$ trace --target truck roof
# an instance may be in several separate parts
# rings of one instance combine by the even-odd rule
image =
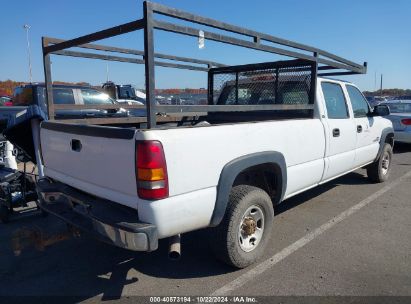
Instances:
[[[238,80],[238,84],[251,83],[257,83],[274,82],[275,78],[271,75],[260,75],[252,77],[248,78],[244,78],[240,80]],[[331,80],[350,84],[354,84],[352,82],[345,80],[335,78],[327,77],[317,77],[317,79],[322,80]],[[235,80],[231,80],[226,82],[226,85],[233,85],[237,82]],[[291,82],[289,83],[296,81],[293,79],[287,79],[282,82]]]
[[[329,77],[318,77],[318,79],[323,80],[330,80],[337,81],[350,84],[354,84],[351,82],[346,80],[340,79]]]
[[[88,85],[84,85],[66,84],[53,84],[52,86],[55,88],[75,88],[73,89],[80,88],[78,89],[90,88],[98,90],[99,89]],[[24,84],[16,87],[28,88],[29,87],[44,87],[46,86],[45,83],[41,82],[37,83],[34,83]]]

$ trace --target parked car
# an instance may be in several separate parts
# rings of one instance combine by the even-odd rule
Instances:
[[[406,96],[408,95],[404,96],[398,96],[393,99],[395,100],[407,100],[411,101],[411,96]]]
[[[395,141],[406,143],[411,143],[411,100],[394,100],[383,103],[383,104],[388,106],[390,110],[390,115],[386,117],[391,120],[393,124],[394,130],[394,135]]]
[[[90,109],[80,110],[56,110],[56,117],[59,119],[83,118],[102,117],[124,117],[128,116],[128,112],[120,107],[120,103],[118,109],[110,110],[93,109],[93,105],[110,104],[116,104],[118,103],[103,92],[87,86],[67,85],[53,85],[53,99],[55,104],[69,104],[90,105]],[[29,84],[17,87],[14,91],[13,106],[21,106],[38,105],[47,114],[46,101],[46,92],[44,84]]]
[[[102,89],[112,98],[121,103],[144,105],[146,100],[146,94],[138,90],[132,85],[118,85],[113,82],[109,81],[102,85]]]
[[[146,99],[146,94],[138,90],[132,85],[119,85],[110,81],[103,84],[102,88],[111,98],[115,99],[118,103],[122,104],[133,105],[141,105],[141,106],[145,105]],[[128,109],[129,113],[133,116],[137,116],[137,117],[146,115],[146,109],[145,108],[141,109]]]
[[[0,96],[0,106],[11,106],[12,104],[12,98],[8,96]]]
[[[387,101],[387,99],[386,97],[376,96],[367,96],[366,98],[370,105],[373,107]]]
[[[9,136],[9,140],[13,140],[13,144],[18,147],[24,152],[32,155],[33,140],[31,136],[32,132],[30,123],[26,122],[21,124],[15,123],[19,120],[23,120],[25,115],[32,115],[38,117],[42,120],[48,119],[47,112],[45,85],[41,83],[33,83],[16,87],[14,91],[12,106],[0,107],[0,133],[11,127],[19,130],[13,133],[15,134]],[[124,117],[130,116],[129,112],[121,108],[121,105],[112,99],[105,93],[88,86],[66,85],[53,85],[53,99],[55,104],[71,104],[90,105],[89,109],[60,110],[55,110],[57,119],[83,119],[87,118]],[[99,109],[93,109],[93,105],[100,105],[102,104],[119,104],[118,109],[103,110]]]
[[[93,105],[102,104],[118,104],[106,94],[93,88],[85,86],[67,85],[53,85],[53,98],[55,104],[71,104],[90,105],[90,109],[80,110],[56,110],[56,117],[60,119],[87,118],[104,117],[126,117],[130,115],[128,111],[122,109],[120,103],[118,109],[108,110],[93,109]],[[44,117],[47,117],[47,109],[44,84],[40,83],[34,83],[20,86],[15,88],[12,100],[12,104],[6,107],[0,107],[0,133],[6,128],[10,118],[15,118],[17,113],[23,111],[30,106],[37,106]]]

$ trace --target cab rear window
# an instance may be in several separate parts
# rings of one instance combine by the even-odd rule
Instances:
[[[305,85],[301,85],[300,83],[288,81],[280,84],[276,95],[276,90],[275,83],[271,81],[265,82],[253,82],[249,81],[238,84],[238,99],[237,94],[236,85],[226,85],[222,91],[218,99],[217,104],[222,104],[229,105],[236,104],[251,105],[274,104],[309,104],[309,87]]]
[[[75,104],[75,99],[73,91],[73,89],[69,88],[53,88],[53,103],[56,104]],[[46,92],[45,87],[38,87],[38,96],[40,104],[46,104]]]

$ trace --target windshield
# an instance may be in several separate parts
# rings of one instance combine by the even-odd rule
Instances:
[[[81,89],[81,94],[83,101],[85,105],[96,104],[114,104],[116,103],[113,99],[109,97],[109,95],[100,91],[93,89]]]
[[[393,113],[411,113],[411,103],[389,103],[387,104],[386,105],[391,109],[389,110]]]

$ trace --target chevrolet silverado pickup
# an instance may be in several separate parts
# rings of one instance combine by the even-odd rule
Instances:
[[[391,122],[378,116],[378,107],[372,113],[367,102],[356,86],[350,83],[318,77],[317,97],[313,118],[224,124],[205,119],[191,126],[169,126],[154,130],[92,126],[65,125],[52,122],[43,122],[41,128],[41,145],[47,179],[40,183],[44,199],[48,202],[69,199],[80,214],[90,208],[102,222],[112,221],[111,217],[119,216],[124,223],[123,233],[111,235],[115,244],[134,250],[151,251],[157,249],[157,240],[210,226],[211,243],[222,259],[238,267],[247,266],[258,258],[270,238],[274,217],[273,206],[299,193],[365,166],[371,181],[381,182],[388,179],[392,155],[393,133]],[[112,207],[116,204],[123,206],[124,215],[99,211],[106,205]],[[266,97],[252,90],[256,86],[246,85],[244,94],[258,100]],[[223,91],[219,103],[228,104],[231,89],[228,85]],[[96,220],[93,225],[103,234],[110,236],[111,230]],[[127,231],[132,222],[139,230],[133,238]],[[53,213],[53,203],[47,207]],[[291,94],[285,90],[282,95]]]
[[[361,92],[354,84],[328,77],[365,73],[367,64],[361,65],[322,50],[149,2],[143,2],[144,14],[143,19],[66,41],[43,37],[43,51],[49,110],[53,113],[50,56],[54,54],[144,64],[145,74],[147,117],[95,120],[87,124],[64,123],[51,120],[42,122],[40,130],[40,142],[35,149],[37,162],[45,169],[37,184],[41,208],[68,223],[108,243],[134,251],[152,251],[158,249],[158,239],[170,238],[170,252],[179,255],[181,234],[200,229],[207,229],[211,248],[219,259],[240,269],[254,263],[262,254],[271,237],[275,206],[295,195],[365,166],[371,182],[385,182],[390,174],[394,132],[390,121],[382,117],[389,114],[388,106],[377,106],[372,110]],[[260,51],[297,58],[291,60],[228,66],[208,61],[154,53],[153,29],[185,35],[207,39]],[[155,66],[193,70],[208,73],[208,105],[158,105],[155,100]],[[144,52],[94,44],[90,42],[135,30],[144,29]],[[156,20],[157,14],[237,34],[233,36]],[[143,55],[143,59],[65,51],[72,47],[127,54]],[[190,116],[183,113],[200,113]]]

